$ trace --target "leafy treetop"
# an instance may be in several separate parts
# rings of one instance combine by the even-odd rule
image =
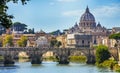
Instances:
[[[120,33],[114,33],[116,34],[112,34],[108,37],[111,39],[115,39],[116,41],[120,40]]]
[[[16,3],[18,3],[19,0],[0,0],[0,24],[6,28],[6,29],[10,28],[10,27],[12,24],[12,19],[14,18],[13,15],[11,15],[7,14],[7,11],[9,7],[8,8],[7,3],[11,2]],[[23,6],[24,5],[28,2],[26,1],[30,1],[28,0],[20,0]]]
[[[108,51],[108,47],[107,47],[103,45],[100,45],[96,47],[96,63],[99,63],[97,64],[104,62],[104,61],[109,59],[110,57],[110,52]]]

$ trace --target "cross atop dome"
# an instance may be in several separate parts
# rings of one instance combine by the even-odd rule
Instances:
[[[86,11],[84,12],[89,13],[89,9],[87,4]]]

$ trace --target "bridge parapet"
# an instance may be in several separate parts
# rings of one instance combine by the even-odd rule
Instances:
[[[92,58],[88,58],[92,56],[93,58],[94,54],[94,49],[88,48],[50,48],[52,47],[47,48],[35,47],[8,47],[6,48],[0,47],[0,52],[5,52],[2,54],[9,54],[13,56],[17,56],[19,53],[19,52],[23,51],[21,52],[26,52],[32,59],[32,63],[36,64],[35,63],[35,62],[40,63],[41,63],[42,57],[43,54],[48,51],[53,51],[54,52],[57,57],[58,55],[59,61],[59,63],[62,63],[60,64],[65,63],[69,63],[68,57],[71,55],[72,51],[81,51],[83,54],[84,52],[84,54],[88,59],[88,60]],[[41,59],[38,59],[39,58]]]

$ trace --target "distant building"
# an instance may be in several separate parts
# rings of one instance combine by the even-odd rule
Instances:
[[[28,38],[27,43],[27,47],[35,47],[36,45],[36,38],[35,34],[24,34],[24,36],[26,36]]]
[[[26,36],[28,38],[27,45],[26,46],[30,47],[34,47],[36,45],[35,42],[36,44],[35,40],[36,42],[35,38],[36,40],[35,34],[19,34],[13,33],[15,34],[11,34],[13,38],[13,41],[14,47],[18,47],[17,41],[21,39],[21,36]],[[3,38],[7,35],[6,34],[2,34],[3,42],[5,39]]]
[[[83,33],[76,33],[72,34],[68,34],[67,37],[67,47],[75,48],[80,47],[90,47],[92,43],[92,35]]]
[[[120,33],[120,27],[113,27],[112,30],[113,33]]]
[[[91,12],[90,13],[88,6],[85,11],[81,17],[79,22],[79,26],[77,22],[75,24],[72,28],[65,30],[64,31],[65,34],[71,34],[80,33],[78,34],[84,33],[85,35],[83,36],[89,36],[85,34],[90,34],[92,37],[92,42],[90,42],[94,44],[92,45],[99,45],[100,42],[101,44],[101,40],[97,40],[103,37],[108,37],[110,34],[109,30],[107,29],[103,26],[102,27],[99,21],[98,24],[96,24],[95,19],[95,18]],[[79,35],[79,39],[81,36],[83,35]],[[89,40],[89,38],[86,38],[86,40]]]
[[[61,35],[56,37],[57,41],[60,41],[61,42],[61,46],[59,47],[63,48],[67,47],[67,35]]]
[[[49,39],[48,41],[48,36],[44,31],[40,30],[40,32],[37,32],[36,35],[36,46],[39,47],[43,48],[48,47],[50,46]]]

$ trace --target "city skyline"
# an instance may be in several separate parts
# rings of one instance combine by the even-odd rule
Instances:
[[[56,0],[40,1],[36,1],[30,0],[27,5],[22,6],[21,4],[15,4],[9,3],[9,11],[8,9],[9,14],[11,14],[15,16],[16,17],[12,20],[15,22],[19,22],[24,23],[28,25],[28,28],[35,28],[36,31],[43,30],[46,32],[50,32],[54,31],[58,29],[62,30],[71,28],[76,22],[79,23],[81,15],[85,12],[85,11],[87,4],[89,8],[91,13],[95,16],[96,22],[96,23],[100,22],[102,26],[105,26],[106,28],[119,27],[120,25],[120,21],[117,19],[120,19],[120,14],[119,16],[120,10],[120,1],[118,0],[101,0],[101,2],[99,2],[96,0]]]

